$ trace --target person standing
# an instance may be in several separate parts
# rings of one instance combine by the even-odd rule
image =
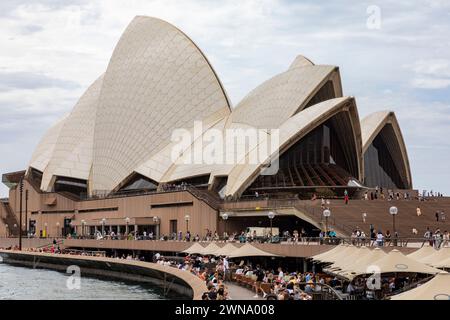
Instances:
[[[383,234],[381,230],[379,230],[377,235],[376,237],[376,241],[378,246],[381,247],[384,245],[384,238]]]
[[[436,221],[439,222],[439,211],[436,211],[435,213]]]
[[[348,192],[345,188],[344,193],[344,201],[346,205],[348,205],[349,199]]]
[[[425,240],[429,242],[430,246],[432,246],[433,245],[432,234],[430,230],[429,231],[429,227],[428,226],[424,235]]]
[[[447,247],[449,244],[450,236],[448,231],[446,230],[445,230],[443,235],[442,238],[443,242],[442,247]]]

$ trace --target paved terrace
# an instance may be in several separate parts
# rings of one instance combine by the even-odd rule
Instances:
[[[93,240],[67,239],[64,242],[64,248],[71,248],[94,249],[103,250],[108,249],[152,251],[159,252],[182,252],[194,244],[194,242],[176,241],[162,241],[140,240]],[[268,243],[251,243],[256,247],[264,251],[280,256],[285,257],[306,258],[332,249],[334,245],[320,245],[317,243],[300,243],[296,244],[287,242],[274,244]],[[417,248],[410,247],[394,247],[407,254],[413,251]],[[220,247],[224,246],[225,242],[215,242]],[[238,247],[244,245],[239,243],[232,243]],[[384,248],[388,251],[394,248],[393,246]],[[205,246],[210,242],[199,242]]]
[[[61,248],[105,250],[115,249],[120,250],[148,251],[159,252],[182,252],[191,246],[196,242],[176,241],[138,240],[105,240],[83,239],[59,239],[58,242]],[[292,242],[270,243],[258,243],[252,242],[254,246],[264,251],[283,257],[306,258],[322,253],[333,248],[333,245],[321,245],[317,242],[300,242],[296,244]],[[51,245],[53,240],[51,239],[25,239],[22,240],[23,248],[38,248]],[[384,250],[389,251],[394,248],[399,250],[405,254],[411,253],[422,245],[423,241],[418,242],[412,242],[406,246],[384,246]],[[0,248],[4,248],[13,247],[18,245],[18,238],[0,238]],[[220,247],[224,246],[225,242],[215,242]],[[237,247],[243,246],[243,243],[232,243]],[[211,242],[199,242],[204,246],[208,245]],[[351,240],[347,238],[347,243]]]

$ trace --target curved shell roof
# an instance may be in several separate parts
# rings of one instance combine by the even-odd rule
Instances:
[[[302,110],[309,101],[327,80],[333,79],[334,85],[338,88],[337,93],[337,97],[342,96],[338,71],[335,66],[323,66],[307,65],[303,59],[297,58],[289,70],[278,75],[263,83],[248,94],[236,107],[232,115],[233,122],[248,124],[260,128],[277,128],[284,122],[296,113]]]
[[[298,67],[313,66],[314,64],[312,61],[305,57],[301,55],[298,55],[290,66],[289,69],[297,68]]]
[[[182,32],[167,22],[157,19],[137,16],[130,24],[122,36],[113,54],[104,77],[96,118],[92,175],[92,190],[112,190],[135,169],[169,144],[172,130],[176,128],[191,127],[194,120],[223,117],[231,111],[226,94],[214,71],[198,47]]]
[[[356,138],[360,136],[359,120],[355,102],[352,97],[342,97],[325,101],[310,107],[290,118],[283,124],[279,127],[279,154],[281,154],[296,142],[316,127],[330,118],[338,112],[346,110],[350,111],[355,137],[355,144],[360,153],[361,141]],[[228,176],[226,195],[234,195],[242,193],[247,186],[259,175],[262,168],[262,164],[250,164],[249,161],[245,161],[245,164],[234,166]],[[258,149],[253,149],[245,156],[250,158],[252,152],[258,152]],[[358,155],[358,163],[361,172],[361,159]]]
[[[38,144],[32,155],[29,166],[40,171],[44,172],[53,155],[53,152],[57,143],[57,139],[65,121],[66,117],[65,116],[49,129],[47,131],[43,137]]]
[[[75,106],[64,122],[58,135],[51,159],[43,172],[43,177],[40,189],[50,191],[51,189],[51,184],[53,176],[63,176],[80,179],[87,180],[89,176],[92,163],[95,116],[102,84],[103,76],[100,76],[87,90]]]
[[[380,113],[364,119],[362,136],[355,102],[352,97],[343,97],[338,67],[315,65],[305,57],[299,55],[287,70],[265,82],[249,93],[232,112],[226,92],[212,67],[200,49],[181,31],[167,22],[158,19],[138,16],[130,23],[117,45],[105,73],[91,85],[68,116],[60,121],[45,134],[32,156],[30,166],[43,172],[41,190],[51,191],[56,175],[87,180],[90,193],[118,190],[133,173],[138,173],[159,183],[173,181],[209,174],[211,183],[215,177],[228,176],[226,195],[239,195],[260,172],[261,165],[216,163],[188,164],[186,160],[192,157],[192,152],[203,152],[205,147],[194,151],[186,147],[175,162],[171,158],[175,143],[171,141],[172,132],[178,128],[194,132],[194,121],[201,120],[204,130],[193,139],[200,139],[228,129],[270,129],[275,128],[280,130],[281,153],[310,131],[337,113],[343,111],[349,111],[357,152],[358,169],[362,177],[362,138],[365,145],[376,135],[385,123],[389,121],[396,124],[399,140],[405,147],[394,115]],[[336,98],[330,99],[330,94],[318,94],[330,81]],[[222,158],[228,158],[233,151],[226,148]],[[238,161],[251,156],[255,150],[250,150]]]
[[[396,140],[400,149],[401,155],[401,160],[405,169],[408,182],[409,185],[412,189],[412,182],[410,165],[406,147],[400,127],[394,112],[390,111],[381,111],[370,114],[361,120],[361,133],[363,149],[362,148],[363,155],[373,141],[381,131],[387,124],[391,124],[394,130]]]

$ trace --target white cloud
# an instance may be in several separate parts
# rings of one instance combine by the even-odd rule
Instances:
[[[446,88],[450,86],[450,60],[444,59],[429,59],[425,60],[421,60],[417,61],[411,66],[406,67],[411,67],[416,76],[412,79],[411,83],[413,87],[423,89],[441,89]]]
[[[450,86],[450,77],[449,79],[441,78],[414,78],[412,82],[413,87],[423,89],[441,89],[446,88]]]
[[[442,138],[450,135],[448,116],[450,112],[444,102],[448,97],[436,96],[434,90],[424,90],[420,100],[415,96],[417,88],[448,88],[450,75],[449,63],[450,49],[448,38],[450,27],[448,11],[444,10],[449,1],[425,0],[412,3],[404,0],[394,2],[378,0],[375,4],[381,8],[382,26],[380,30],[369,30],[366,25],[368,1],[348,1],[320,3],[316,1],[259,0],[233,1],[188,0],[182,1],[167,0],[95,1],[23,0],[0,2],[0,48],[0,74],[31,75],[13,87],[0,77],[0,89],[9,84],[8,90],[0,91],[0,115],[2,119],[0,144],[11,156],[0,160],[0,172],[24,169],[31,154],[32,149],[51,122],[70,110],[85,89],[105,70],[116,43],[129,22],[137,15],[155,16],[173,23],[191,37],[210,59],[235,105],[255,86],[287,68],[296,55],[303,54],[318,64],[331,64],[340,66],[345,94],[355,96],[363,114],[382,109],[391,108],[397,112],[407,142],[415,146],[434,145],[435,140],[448,145]],[[32,90],[24,85],[34,75],[43,75],[41,81],[51,79],[78,85],[71,88],[48,84]],[[415,155],[413,176],[428,170],[429,160]],[[419,178],[420,183],[440,183],[442,175]],[[5,193],[5,188],[0,186],[0,194]]]

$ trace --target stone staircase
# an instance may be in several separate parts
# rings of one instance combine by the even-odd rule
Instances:
[[[330,200],[331,217],[329,219],[329,225],[334,225],[336,229],[343,231],[348,235],[358,226],[369,236],[370,224],[373,224],[375,231],[382,230],[383,234],[388,229],[393,233],[393,221],[392,217],[389,213],[389,208],[395,205],[398,209],[398,213],[396,217],[396,229],[400,237],[422,237],[428,227],[434,232],[436,228],[440,228],[441,232],[446,230],[450,231],[450,198],[434,198],[426,201],[410,200],[350,200],[349,204],[345,205],[343,200],[339,199]],[[309,212],[313,212],[312,216],[316,219],[324,220],[321,216],[320,200],[315,201],[309,201],[311,204]],[[443,210],[446,214],[445,220],[436,221],[435,214],[436,210],[441,211]],[[420,206],[422,214],[419,218],[416,213],[417,206]],[[418,230],[418,235],[414,236],[412,232],[413,227]],[[364,223],[362,216],[363,212],[367,214],[366,218]]]

